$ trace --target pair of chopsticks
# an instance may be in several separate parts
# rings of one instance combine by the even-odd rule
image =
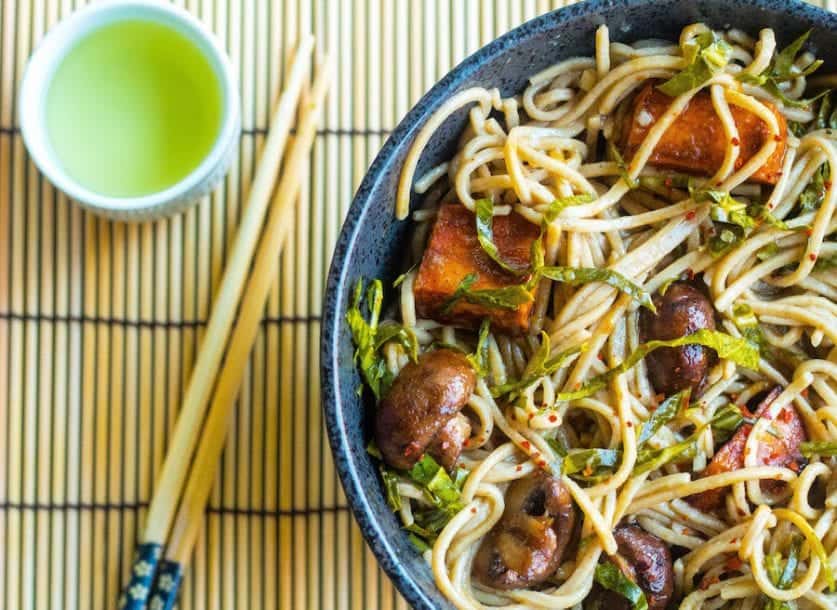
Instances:
[[[120,598],[119,607],[134,610],[168,610],[174,606],[182,576],[198,536],[238,392],[275,274],[279,254],[291,224],[293,207],[298,198],[304,165],[310,153],[328,86],[332,80],[332,64],[328,58],[319,61],[311,91],[300,101],[312,65],[313,37],[308,36],[299,43],[288,75],[286,87],[272,116],[270,128],[251,188],[246,209],[213,305],[206,332],[183,401],[171,443],[150,506],[146,524],[132,567],[131,579]],[[278,186],[274,189],[294,116],[299,117],[295,136],[284,159],[283,172]],[[261,230],[269,206],[269,215]]]

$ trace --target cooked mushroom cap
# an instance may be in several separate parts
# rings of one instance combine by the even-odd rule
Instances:
[[[469,362],[463,354],[449,349],[440,349],[421,355],[416,363],[408,363],[400,372],[389,391],[380,403],[375,422],[375,439],[386,464],[399,469],[409,469],[417,462],[439,433],[467,402],[475,388],[476,376]],[[441,443],[450,443],[461,430],[455,431],[446,431],[448,439],[441,439]]]
[[[702,292],[690,284],[676,281],[670,285],[664,295],[655,294],[653,298],[657,313],[643,309],[640,318],[640,328],[643,341],[676,339],[703,329],[715,330],[715,313],[711,302]],[[690,388],[694,397],[699,395],[705,387],[707,373],[717,357],[714,350],[698,345],[687,345],[675,348],[660,348],[650,353],[645,359],[651,380],[657,392],[668,395]]]
[[[618,547],[617,554],[607,559],[615,564],[623,573],[643,590],[650,610],[664,610],[672,598],[674,587],[673,563],[670,551],[666,543],[656,536],[647,532],[637,525],[622,525],[613,530]],[[619,594],[596,586],[585,604],[585,608],[608,610],[630,610],[631,605],[627,599]]]
[[[453,471],[466,441],[471,436],[471,421],[460,412],[455,415],[444,425],[434,437],[427,449],[427,453],[431,455],[442,467],[449,471]]]
[[[498,589],[511,589],[528,587],[542,583],[558,568],[572,535],[575,521],[575,511],[570,493],[560,480],[542,473],[518,480],[509,486],[506,495],[506,505],[503,516],[485,538],[476,555],[473,567],[474,576],[483,584]]]

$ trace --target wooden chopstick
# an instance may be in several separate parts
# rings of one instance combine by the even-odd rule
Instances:
[[[275,279],[278,256],[291,225],[291,215],[300,191],[300,179],[312,147],[325,96],[332,79],[332,61],[326,57],[318,68],[309,101],[301,103],[298,129],[285,163],[266,226],[256,256],[225,358],[212,399],[207,420],[174,524],[165,549],[165,554],[150,599],[153,607],[168,610],[174,606],[181,577],[196,542],[223,448],[233,409],[272,283]]]
[[[163,545],[168,535],[204,420],[209,399],[230,333],[249,268],[280,167],[285,146],[295,115],[294,111],[310,71],[314,39],[308,34],[298,45],[285,89],[273,114],[270,128],[253,182],[237,236],[215,299],[202,344],[186,390],[171,442],[149,509],[147,520],[132,568],[131,579],[123,592],[120,607],[137,610],[145,607]]]

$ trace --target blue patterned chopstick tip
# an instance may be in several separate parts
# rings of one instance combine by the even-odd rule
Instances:
[[[148,606],[149,610],[173,610],[178,596],[179,588],[183,574],[183,567],[180,563],[164,559],[160,562],[157,576]]]
[[[138,545],[131,571],[130,580],[120,597],[118,606],[119,610],[144,610],[150,593],[161,554],[162,546],[157,543],[144,543]]]

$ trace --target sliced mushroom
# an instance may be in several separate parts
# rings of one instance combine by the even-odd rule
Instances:
[[[440,349],[420,355],[418,362],[408,363],[399,373],[387,394],[380,403],[375,422],[375,439],[386,464],[398,469],[410,469],[436,440],[437,455],[448,462],[454,454],[453,463],[458,457],[461,445],[456,449],[452,446],[456,442],[464,442],[463,429],[460,423],[456,429],[445,428],[468,401],[475,387],[476,376],[469,362],[463,354],[449,349]],[[440,439],[436,439],[444,428]]]
[[[643,309],[640,316],[640,329],[643,341],[676,339],[703,329],[715,330],[716,326],[714,309],[711,302],[700,290],[685,282],[673,282],[663,295],[655,294],[653,298],[657,313]],[[660,348],[650,353],[645,359],[651,381],[657,392],[669,395],[690,387],[693,396],[698,396],[705,388],[707,373],[717,358],[715,351],[699,345],[687,345],[674,348]]]
[[[670,550],[665,542],[656,536],[647,532],[637,525],[620,525],[613,532],[618,546],[617,554],[605,560],[613,562],[627,577],[644,591],[649,610],[664,610],[672,598],[674,587],[673,563]],[[590,609],[615,610],[630,610],[631,605],[627,599],[615,592],[604,589],[596,585],[584,607]]]
[[[506,504],[503,516],[483,541],[474,560],[473,574],[483,585],[504,590],[528,587],[542,583],[555,572],[561,562],[572,535],[575,522],[575,511],[570,493],[560,480],[540,472],[533,476],[517,480],[510,485],[506,494]]]

